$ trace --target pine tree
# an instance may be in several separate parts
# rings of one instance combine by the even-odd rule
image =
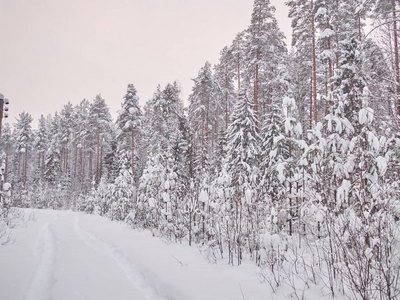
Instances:
[[[275,7],[271,5],[270,0],[254,0],[253,9],[250,25],[248,29],[249,33],[249,43],[246,55],[247,64],[246,65],[247,71],[246,77],[251,77],[247,80],[254,83],[254,107],[257,119],[257,126],[261,128],[261,124],[259,125],[260,116],[264,114],[266,105],[271,103],[274,93],[279,93],[281,83],[280,76],[283,59],[287,52],[286,46],[284,42],[284,35],[279,29],[277,21],[275,17]]]
[[[74,138],[75,150],[76,154],[74,172],[75,182],[77,189],[81,191],[85,186],[85,182],[87,182],[87,171],[89,168],[89,163],[86,154],[88,147],[89,134],[88,130],[88,118],[89,114],[90,104],[88,100],[84,99],[75,108],[75,118],[80,121],[76,123]]]
[[[215,65],[215,70],[214,77],[217,88],[218,102],[224,112],[225,134],[227,134],[227,130],[229,123],[229,118],[235,98],[235,93],[233,81],[235,74],[235,68],[233,62],[232,47],[224,47],[220,54],[219,64]]]
[[[90,130],[88,129],[87,133],[89,150],[90,156],[94,153],[96,154],[95,159],[95,168],[94,181],[96,185],[100,182],[100,179],[102,175],[103,146],[107,146],[107,142],[109,139],[110,126],[111,118],[108,107],[106,104],[104,99],[99,95],[97,95],[93,102],[90,104],[90,108],[88,117],[88,121],[87,125]],[[89,174],[94,171],[89,167]],[[92,161],[92,157],[90,157],[90,162]]]
[[[289,71],[291,76],[293,91],[293,95],[300,112],[299,116],[299,120],[302,124],[304,128],[311,128],[314,117],[313,114],[314,89],[313,82],[313,42],[312,44],[313,36],[311,22],[313,15],[311,8],[311,4],[310,0],[290,0],[285,3],[289,6],[289,16],[292,20],[292,46],[296,48],[292,54],[293,58],[289,67]]]
[[[42,182],[44,175],[45,155],[48,145],[49,141],[49,137],[48,130],[45,118],[44,119],[43,114],[39,120],[39,124],[35,142],[35,148],[38,154],[38,171],[39,177]]]
[[[245,60],[249,37],[248,39],[249,30],[243,30],[237,34],[231,45],[232,51],[231,53],[233,65],[235,69],[236,88],[237,92],[236,95],[236,100],[235,102],[239,101],[240,95],[239,91],[247,88],[244,86],[250,86],[249,78],[247,78],[247,82],[243,83],[244,67],[246,64]]]
[[[66,104],[60,113],[60,121],[61,137],[60,135],[62,146],[62,171],[63,175],[67,178],[71,175],[70,172],[70,165],[73,165],[70,161],[70,156],[72,156],[71,151],[71,147],[72,135],[75,124],[73,107],[71,103]]]

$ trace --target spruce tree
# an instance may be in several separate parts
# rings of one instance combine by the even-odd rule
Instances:
[[[62,166],[61,157],[61,150],[60,121],[60,117],[57,112],[52,119],[49,135],[52,137],[45,155],[45,166],[44,177],[48,185],[52,187],[56,186],[61,180],[61,170]]]
[[[135,159],[135,152],[137,153],[135,145],[139,144],[138,141],[140,141],[140,133],[142,129],[143,122],[143,118],[141,109],[139,105],[139,100],[136,89],[135,89],[133,84],[129,84],[127,91],[124,97],[124,101],[121,108],[118,112],[118,116],[116,121],[117,131],[118,129],[117,136],[119,142],[118,147],[118,152],[125,151],[129,151],[131,155],[130,165],[132,177],[135,178],[135,166],[137,159]]]
[[[200,177],[204,175],[208,172],[208,161],[214,155],[212,145],[215,138],[215,118],[220,117],[214,114],[217,103],[215,103],[216,97],[216,84],[212,72],[210,63],[206,62],[199,72],[197,77],[194,80],[194,84],[191,95],[189,97],[189,119],[190,125],[193,131],[192,134],[195,153],[195,168],[201,182]]]
[[[234,233],[229,242],[234,245],[237,257],[237,263],[241,264],[244,246],[243,235],[247,234],[246,229],[257,210],[256,205],[258,201],[256,191],[257,180],[259,176],[259,172],[260,138],[257,132],[257,123],[253,104],[251,104],[246,96],[245,91],[241,91],[240,98],[235,106],[232,118],[232,122],[228,129],[227,159],[226,160],[228,174],[231,179],[230,186],[229,212],[231,223],[231,229]],[[232,257],[233,253],[230,253],[231,259],[231,263],[233,263]]]

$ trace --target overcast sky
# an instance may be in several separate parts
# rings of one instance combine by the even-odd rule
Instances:
[[[68,101],[75,105],[85,98],[91,101],[100,93],[108,105],[114,120],[123,100],[128,83],[133,83],[138,91],[141,105],[151,98],[159,83],[163,87],[169,82],[178,81],[182,90],[182,98],[186,101],[192,87],[191,78],[195,78],[199,70],[207,60],[214,64],[218,62],[219,54],[222,48],[229,45],[238,32],[248,27],[253,4],[253,0],[28,0],[0,0],[0,92],[10,99],[9,121],[13,124],[21,111],[29,112],[35,118],[34,127],[41,114],[45,116],[61,110]],[[277,8],[276,16],[281,27],[286,35],[290,34],[290,22],[287,17],[287,10],[283,0],[270,0]]]

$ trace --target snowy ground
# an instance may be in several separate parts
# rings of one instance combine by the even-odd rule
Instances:
[[[13,230],[13,242],[0,247],[0,299],[10,300],[27,299],[97,299],[133,299],[137,300],[146,299],[207,300],[244,299],[248,300],[267,299],[282,299],[281,295],[272,294],[268,284],[260,283],[258,270],[252,261],[239,267],[232,267],[222,261],[216,264],[210,264],[200,252],[197,247],[170,243],[158,238],[152,237],[150,233],[134,230],[123,224],[112,222],[105,218],[73,212],[55,211],[29,211],[35,214],[34,220]]]

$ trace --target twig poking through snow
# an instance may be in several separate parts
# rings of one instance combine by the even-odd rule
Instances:
[[[188,264],[184,264],[178,259],[173,255],[172,256],[173,258],[181,264],[181,266],[188,266]]]

